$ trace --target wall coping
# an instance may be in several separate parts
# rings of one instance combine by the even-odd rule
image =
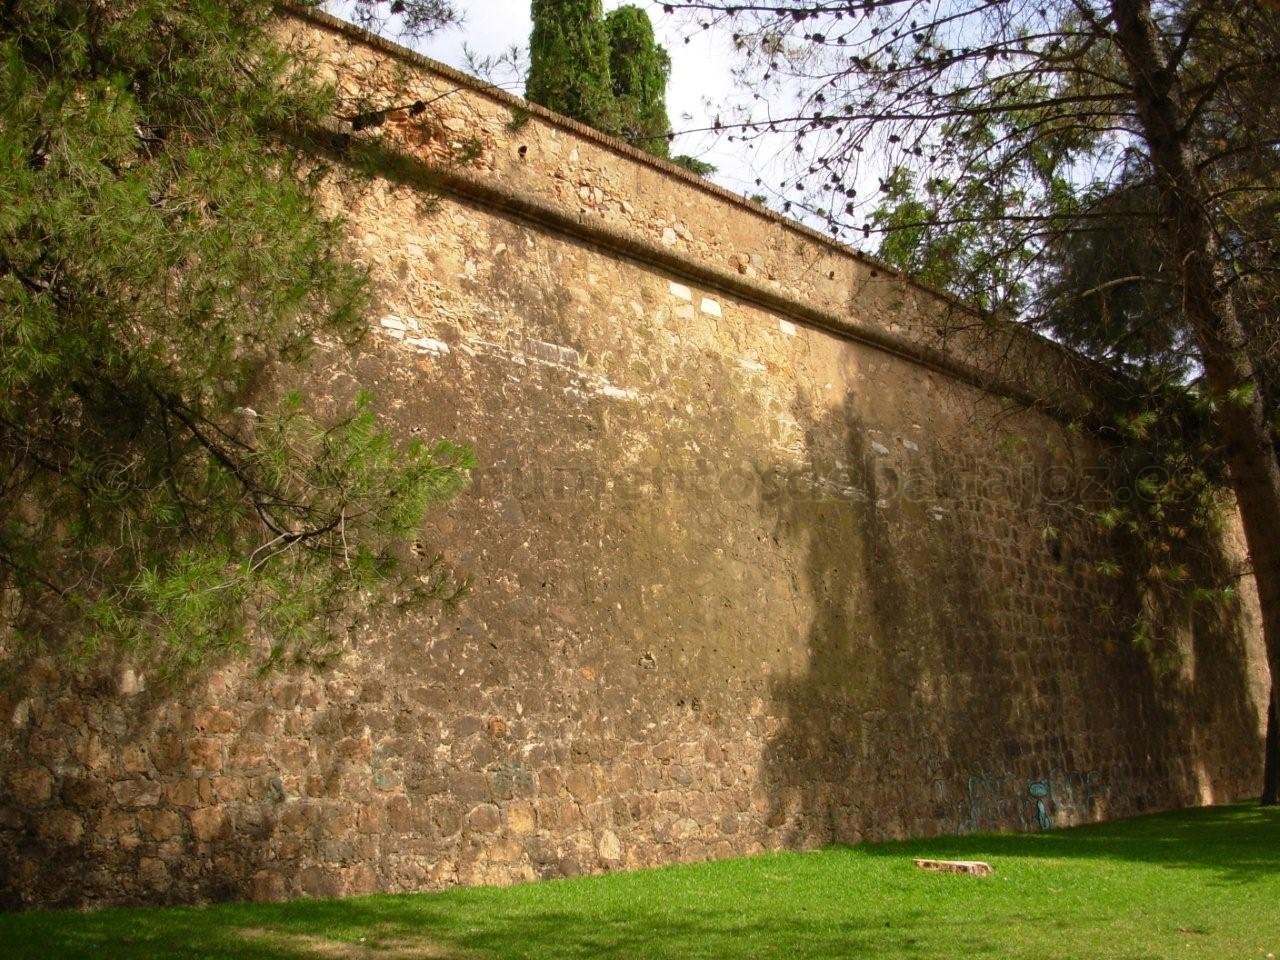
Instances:
[[[821,244],[848,257],[973,314],[983,313],[977,306],[951,292],[918,279],[870,254],[838,241],[807,225],[696,174],[666,159],[656,156],[579,121],[517,96],[503,89],[316,7],[306,5],[297,0],[276,0],[279,8],[310,22],[360,41],[410,65],[431,71],[473,92],[487,97],[506,107],[518,108],[560,129],[593,142],[628,160],[649,166],[717,198],[731,203],[807,239]]]
[[[954,293],[930,284],[853,247],[681,167],[576,120],[525,99],[300,0],[274,0],[278,11],[365,45],[407,65],[436,74],[464,90],[481,96],[505,108],[521,110],[556,128],[601,147],[627,161],[644,165],[871,270],[903,283],[951,308],[1005,327],[1010,334],[1087,370],[1092,376],[1113,382],[1124,378],[1114,370],[1016,321],[1000,319]],[[655,246],[595,229],[540,204],[528,202],[465,177],[442,176],[437,170],[430,179],[434,185],[510,211],[533,221],[553,225],[572,234],[716,286],[770,308],[781,309],[818,328],[880,348],[1056,416],[1070,416],[1070,406],[983,371],[970,364],[897,335],[862,329],[862,325],[814,309],[793,298],[763,292],[726,272],[690,265],[686,257],[670,257]]]

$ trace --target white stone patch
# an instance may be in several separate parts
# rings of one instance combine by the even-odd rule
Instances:
[[[890,449],[877,441],[872,441],[871,447],[875,453],[886,456],[890,454]]]
[[[767,372],[767,366],[757,361],[744,358],[739,360],[739,365],[750,372],[757,373],[763,373]]]
[[[145,681],[143,675],[137,673],[131,668],[125,668],[120,673],[117,686],[120,693],[126,696],[133,696],[145,690]]]
[[[419,352],[439,356],[447,355],[450,351],[448,344],[440,340],[428,337],[405,337],[404,343]]]
[[[600,859],[611,862],[621,861],[623,855],[622,846],[616,834],[610,830],[604,830],[597,847]]]
[[[571,368],[575,368],[579,365],[580,359],[579,353],[576,349],[540,340],[527,339],[524,344],[524,352],[530,359],[551,365]]]
[[[903,438],[901,441],[904,447],[909,450],[915,452],[919,452],[919,445],[915,442],[909,439]]]
[[[676,232],[672,228],[668,227],[663,229],[661,240],[662,243],[667,246],[673,246],[677,243],[679,238]]]
[[[797,336],[797,328],[795,324],[785,319],[779,319],[778,322],[779,331],[786,336]]]
[[[398,339],[403,338],[405,331],[409,329],[407,322],[402,318],[392,315],[386,315],[380,321],[380,326]]]
[[[692,292],[688,286],[674,282],[669,282],[669,291],[670,295],[679,299],[692,302]]]
[[[597,394],[606,397],[617,399],[635,400],[640,398],[636,390],[628,388],[620,388],[613,385],[607,381],[603,381],[603,384],[593,391]]]
[[[700,306],[701,312],[710,316],[717,317],[722,317],[722,310],[719,302],[713,299],[704,297],[701,301]]]

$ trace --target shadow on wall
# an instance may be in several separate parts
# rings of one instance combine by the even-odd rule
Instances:
[[[763,505],[781,540],[804,545],[803,581],[811,602],[807,668],[773,682],[774,724],[760,773],[771,802],[767,830],[773,840],[795,847],[998,829],[1032,830],[1199,803],[1236,799],[1243,783],[1249,791],[1261,759],[1224,748],[1260,737],[1249,689],[1243,621],[1236,612],[1197,614],[1190,620],[1195,659],[1202,665],[1191,680],[1157,676],[1142,653],[1102,624],[1098,604],[1125,600],[1093,571],[1099,545],[1079,507],[956,489],[955,467],[940,448],[917,453],[868,428],[848,398],[843,405],[816,418],[802,400],[792,413],[806,428],[809,460],[853,464],[849,496]],[[927,465],[928,490],[901,496],[911,458]],[[1060,529],[1067,544],[1046,544],[1041,530]],[[974,434],[994,427],[973,416],[963,428]]]

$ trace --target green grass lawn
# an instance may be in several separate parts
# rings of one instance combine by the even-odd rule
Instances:
[[[830,849],[495,889],[460,889],[444,893],[183,909],[123,909],[94,912],[33,912],[0,916],[0,958],[291,958],[468,958],[655,958],[677,960],[864,957],[878,959],[972,957],[1102,960],[1109,958],[1258,958],[1280,954],[1280,810],[1243,806],[1200,809],[1036,835],[986,835]],[[924,873],[911,864],[919,856],[988,860],[997,873],[986,879]]]

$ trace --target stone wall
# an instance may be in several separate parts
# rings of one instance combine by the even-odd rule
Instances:
[[[11,905],[293,897],[507,882],[821,844],[982,829],[1034,829],[1249,795],[1260,776],[1260,716],[1266,681],[1249,594],[1234,611],[1193,610],[1181,624],[1183,668],[1160,676],[1110,623],[1133,598],[1095,567],[1109,553],[1080,509],[1103,496],[1105,450],[1054,414],[1082,404],[1095,373],[1049,343],[977,322],[959,306],[683,172],[320,17],[288,21],[288,40],[316,50],[354,110],[445,95],[420,117],[403,115],[332,148],[379,159],[381,174],[366,180],[335,170],[327,196],[351,221],[353,250],[372,267],[380,300],[371,337],[357,354],[323,349],[305,387],[321,407],[369,386],[403,435],[448,436],[474,444],[481,466],[467,495],[432,520],[421,539],[475,579],[472,595],[454,612],[386,620],[355,637],[334,669],[259,677],[245,667],[217,669],[178,693],[154,689],[141,666],[122,664],[107,678],[67,678],[43,663],[0,697],[0,890]],[[1049,791],[1041,810],[1029,790],[1038,781]]]

